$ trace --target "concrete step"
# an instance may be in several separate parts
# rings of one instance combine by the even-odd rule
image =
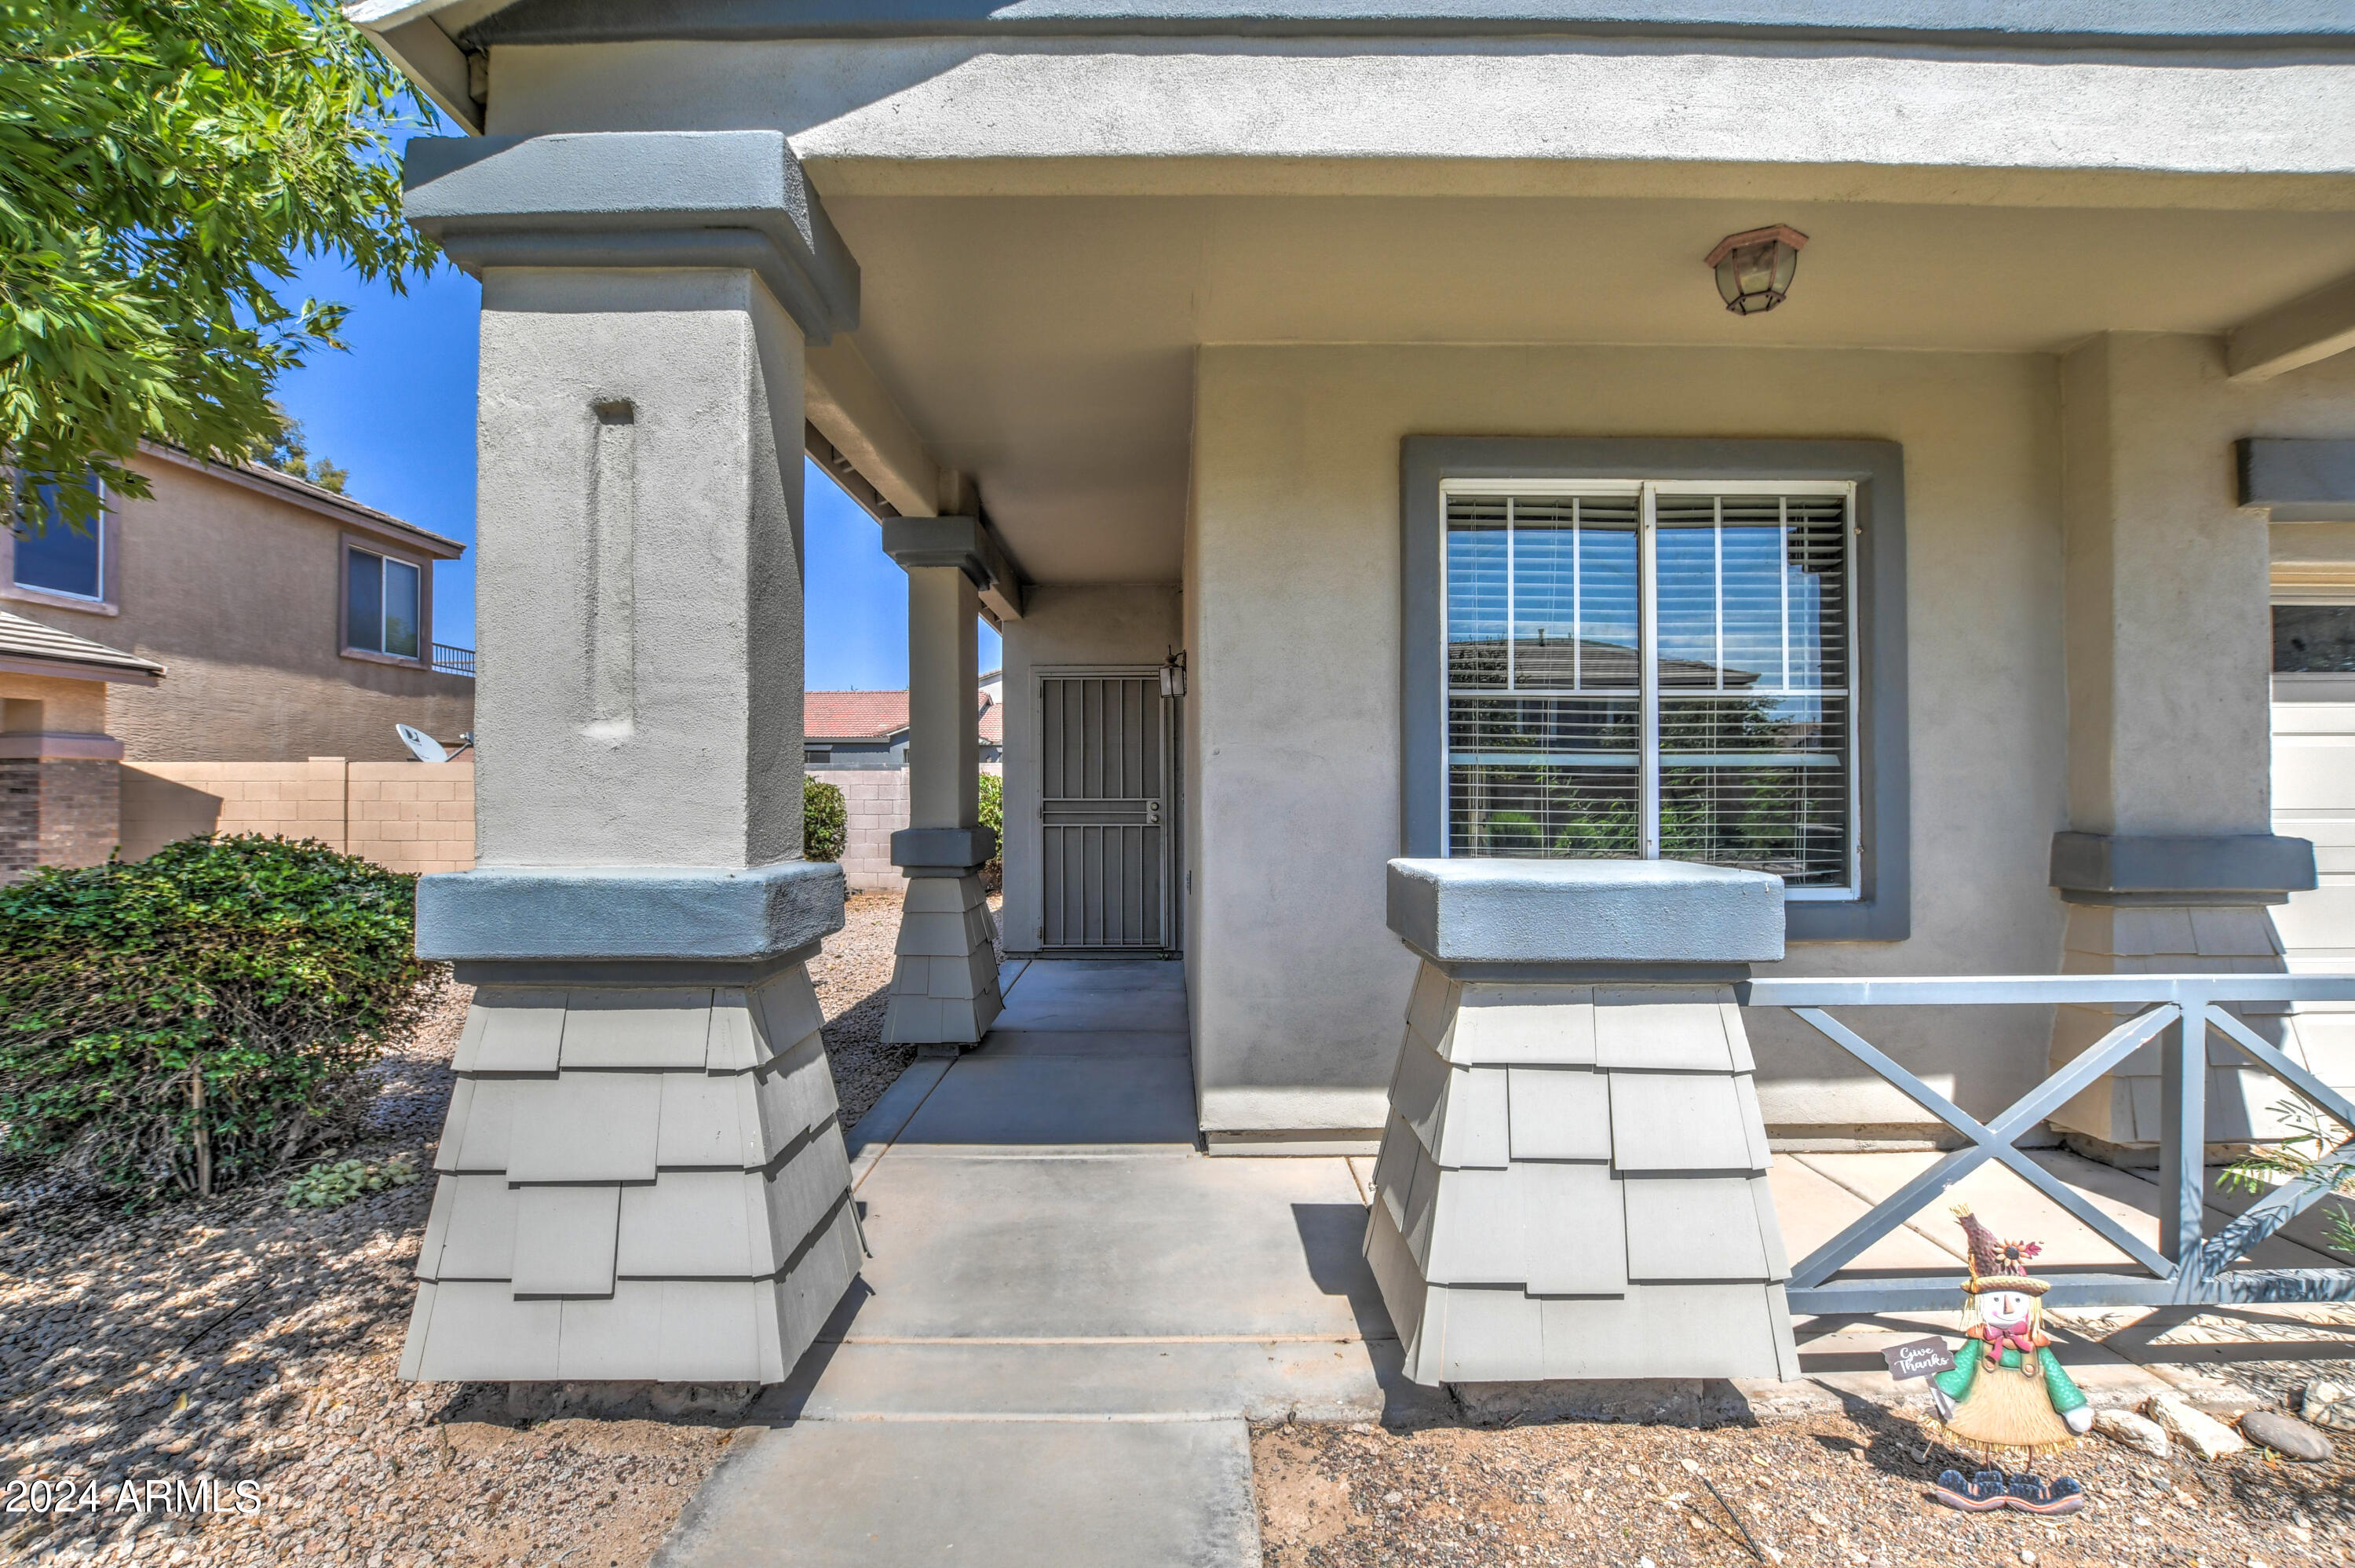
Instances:
[[[656,1568],[874,1568],[878,1565],[953,1563],[964,1568],[1258,1568],[1261,1559],[1247,1428],[1237,1419],[1213,1422],[807,1422],[746,1440],[704,1487],[656,1560]]]
[[[1060,1148],[1191,1150],[1197,1139],[1191,1066],[1187,1056],[1126,1052],[1098,1056],[972,1054],[955,1061],[899,1132],[895,1157],[963,1149],[1007,1149],[1029,1153]]]
[[[1224,1160],[1199,1157],[912,1157],[905,1136],[858,1189],[872,1255],[862,1273],[868,1295],[846,1332],[852,1338],[1389,1338],[1391,1330],[1360,1250],[1366,1213],[1343,1160]],[[960,1063],[934,1099],[974,1065]]]
[[[894,1422],[964,1419],[1203,1421],[1216,1419],[1368,1421],[1423,1411],[1438,1394],[1399,1383],[1396,1342],[1351,1340],[1160,1340],[1007,1343],[943,1341],[906,1343],[859,1341],[815,1347],[786,1383],[764,1395],[751,1417],[762,1422]]]

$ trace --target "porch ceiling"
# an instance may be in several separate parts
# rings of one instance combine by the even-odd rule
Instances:
[[[1192,351],[1199,344],[1253,343],[1619,344],[2051,353],[2100,329],[2215,333],[2355,270],[2355,213],[2167,211],[1786,202],[1297,197],[905,197],[827,195],[828,206],[865,274],[860,345],[942,462],[976,476],[992,517],[1030,576],[1046,582],[1169,581],[1178,577],[1188,468]],[[1739,319],[1721,309],[1701,256],[1721,235],[1780,220],[1810,235],[1791,298],[1772,314]]]

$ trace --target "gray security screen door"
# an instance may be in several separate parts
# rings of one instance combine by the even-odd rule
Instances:
[[[1171,715],[1156,667],[1056,672],[1039,676],[1041,758],[1042,948],[1048,951],[1167,952],[1174,928],[1171,893]]]

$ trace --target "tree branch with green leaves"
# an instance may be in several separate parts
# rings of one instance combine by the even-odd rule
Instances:
[[[143,440],[229,464],[279,440],[284,423],[269,398],[274,379],[318,350],[339,348],[346,306],[280,296],[304,256],[338,254],[364,279],[401,286],[433,263],[434,248],[402,221],[391,133],[404,123],[405,84],[372,44],[333,10],[275,0],[0,0],[0,459],[34,479],[90,477],[125,495],[146,496],[148,484],[128,463]],[[97,502],[90,487],[66,482],[52,491],[69,524],[89,527]]]

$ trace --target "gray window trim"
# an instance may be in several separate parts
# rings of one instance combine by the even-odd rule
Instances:
[[[432,669],[433,565],[432,558],[400,548],[370,536],[346,533],[340,535],[336,584],[338,649],[342,658],[412,669]],[[349,617],[348,557],[354,551],[414,567],[420,573],[420,655],[413,657],[378,652],[354,646]]]
[[[1832,480],[1856,482],[1856,586],[1861,897],[1849,901],[1790,901],[1785,906],[1787,940],[1896,941],[1910,937],[1910,760],[1908,736],[1905,528],[1902,447],[1882,441],[1675,439],[1486,438],[1413,436],[1401,442],[1401,844],[1408,857],[1442,854],[1445,773],[1444,667],[1439,653],[1442,620],[1443,481],[1469,478],[1752,481]]]
[[[101,510],[93,526],[99,539],[101,596],[92,598],[17,584],[14,578],[16,537],[13,528],[0,524],[0,600],[37,604],[81,612],[112,617],[120,615],[120,571],[121,531],[112,493],[101,482],[97,487]],[[0,480],[13,477],[0,471]]]

